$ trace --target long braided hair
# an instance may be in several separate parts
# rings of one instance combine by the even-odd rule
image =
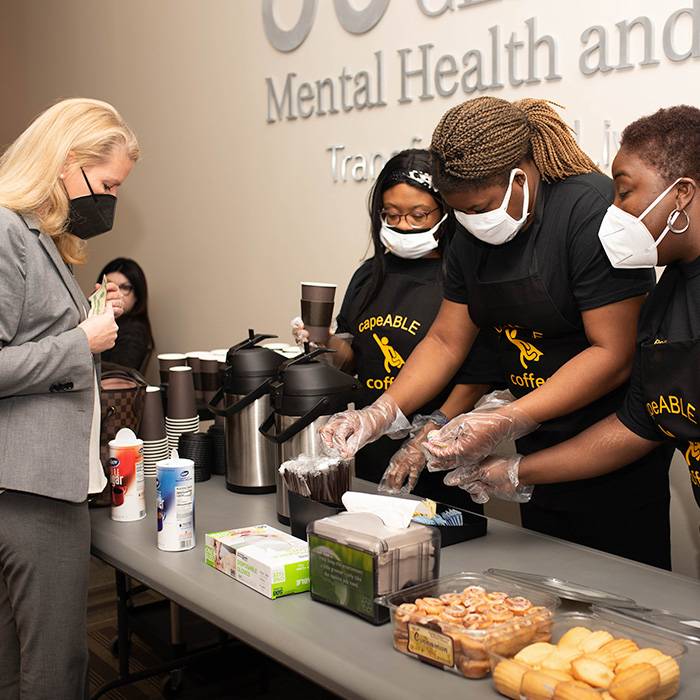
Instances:
[[[491,97],[478,97],[452,108],[442,117],[433,134],[430,149],[433,179],[439,190],[448,195],[458,191],[505,183],[511,170],[524,159],[531,158],[544,181],[550,183],[574,175],[600,170],[576,143],[571,129],[551,106],[562,107],[548,100],[527,98],[511,103],[502,99]]]

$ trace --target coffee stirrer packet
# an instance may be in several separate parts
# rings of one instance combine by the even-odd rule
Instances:
[[[89,297],[91,305],[88,315],[88,317],[99,315],[105,312],[107,296],[107,280],[104,274],[102,280],[100,287]]]

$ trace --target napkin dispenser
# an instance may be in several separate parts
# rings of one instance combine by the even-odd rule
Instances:
[[[412,522],[405,528],[389,528],[378,515],[359,512],[342,512],[313,522],[308,525],[307,532],[312,599],[341,607],[360,616],[374,624],[381,624],[389,620],[389,609],[374,602],[376,597],[437,578],[439,574],[440,534],[436,528]]]

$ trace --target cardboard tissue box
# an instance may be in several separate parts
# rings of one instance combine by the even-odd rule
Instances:
[[[307,543],[263,523],[263,525],[254,526],[206,534],[205,539],[205,559],[206,563],[272,599],[289,594],[308,591],[310,587],[308,547]]]

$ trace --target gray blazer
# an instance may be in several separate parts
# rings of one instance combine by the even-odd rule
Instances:
[[[40,231],[37,218],[29,215],[23,217],[0,206],[0,489],[11,489],[76,502],[87,498],[89,471],[89,444],[93,411],[95,372],[99,357],[91,354],[86,334],[76,326],[86,317],[88,302],[68,267],[63,261],[51,237]]]

